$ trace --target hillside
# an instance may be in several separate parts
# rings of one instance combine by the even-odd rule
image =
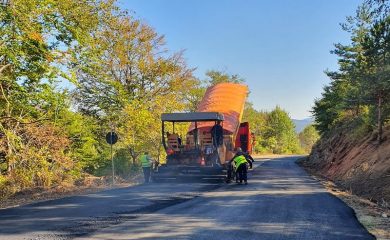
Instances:
[[[366,1],[346,22],[342,23],[343,29],[350,37],[350,43],[336,43],[332,52],[338,59],[338,69],[325,72],[331,81],[323,89],[321,97],[315,100],[312,112],[316,122],[315,126],[322,138],[312,150],[308,164],[319,173],[335,181],[354,193],[382,203],[390,203],[390,83],[389,79],[390,73],[390,34],[388,30],[390,25],[390,1]]]
[[[376,134],[372,133],[360,138],[356,138],[355,133],[347,127],[337,128],[322,138],[313,148],[308,160],[305,164],[319,174],[324,176],[332,180],[341,186],[355,194],[359,195],[385,206],[389,206],[390,199],[390,128],[389,125],[385,130],[383,135],[384,141],[379,145],[376,140]]]

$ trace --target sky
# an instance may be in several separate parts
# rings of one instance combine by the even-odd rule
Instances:
[[[249,99],[257,110],[271,110],[278,105],[287,111],[293,119],[303,119],[311,116],[310,111],[316,98],[321,97],[322,87],[330,82],[324,73],[325,70],[337,70],[337,56],[330,54],[334,43],[349,43],[349,34],[341,30],[340,23],[344,23],[347,16],[353,15],[363,0],[227,0],[120,0],[120,6],[130,11],[132,15],[151,26],[160,34],[164,35],[166,40],[168,49],[174,52],[184,50],[184,56],[189,66],[196,68],[194,75],[201,79],[205,79],[205,71],[210,70],[220,70],[232,74],[237,74],[244,78],[250,90]]]

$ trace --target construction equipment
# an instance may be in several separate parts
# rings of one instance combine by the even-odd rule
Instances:
[[[162,140],[164,148],[167,153],[167,159],[166,163],[161,165],[153,174],[153,179],[162,178],[176,178],[185,177],[210,178],[220,178],[225,177],[228,163],[233,156],[235,147],[240,147],[247,151],[251,151],[252,147],[248,123],[241,123],[241,120],[248,91],[247,86],[240,84],[226,83],[222,83],[208,88],[203,98],[198,107],[197,112],[185,113],[165,113],[161,115],[162,125]],[[184,142],[179,135],[175,133],[175,124],[191,122],[191,124],[185,137]],[[213,130],[218,123],[221,123],[223,139],[217,144]],[[173,134],[168,134],[165,132],[166,122],[172,123]]]

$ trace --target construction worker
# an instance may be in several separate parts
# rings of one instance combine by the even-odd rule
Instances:
[[[254,159],[248,154],[245,154],[242,150],[241,148],[237,148],[235,156],[231,160],[229,165],[231,166],[228,171],[228,181],[229,183],[231,178],[234,173],[236,177],[236,183],[241,183],[244,181],[245,184],[247,184],[247,165],[248,163],[251,169],[252,167],[252,160],[250,159]]]
[[[249,161],[250,160],[253,164],[254,161],[253,157],[250,155],[248,151],[244,152],[244,154],[245,158]]]
[[[151,169],[154,161],[148,154],[148,152],[143,152],[145,153],[140,156],[140,161],[142,166],[145,182],[145,183],[149,183],[151,174]]]
[[[211,132],[213,139],[213,145],[216,147],[221,146],[223,143],[223,127],[221,125],[221,121],[217,121],[217,122],[213,127],[211,130]]]

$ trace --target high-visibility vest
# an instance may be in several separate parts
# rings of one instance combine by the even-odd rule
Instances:
[[[149,160],[147,155],[144,154],[140,156],[140,160],[142,165],[142,167],[151,167],[151,162]]]
[[[236,171],[238,169],[240,165],[248,163],[247,162],[247,161],[245,157],[246,156],[241,155],[236,157],[233,160],[235,168]]]

